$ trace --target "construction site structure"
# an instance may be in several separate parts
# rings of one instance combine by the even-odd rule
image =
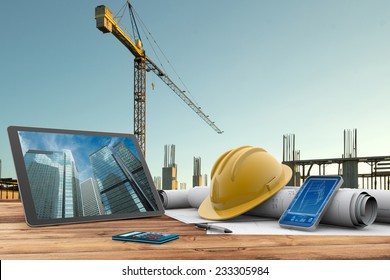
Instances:
[[[315,159],[300,160],[300,150],[295,150],[295,134],[289,134],[283,135],[283,163],[289,166],[293,171],[293,175],[288,185],[295,186],[300,186],[309,175],[336,175],[327,172],[327,167],[336,165],[337,169],[336,174],[342,176],[344,180],[343,188],[352,188],[373,189],[390,190],[390,156],[381,156],[357,157],[357,129],[352,130],[344,130],[344,153],[341,158]],[[359,173],[359,165],[369,165],[369,171],[365,173]]]
[[[144,155],[146,154],[146,72],[152,72],[158,76],[163,82],[171,88],[174,93],[179,97],[201,118],[212,128],[219,134],[223,133],[208,116],[202,111],[200,107],[196,104],[186,95],[184,90],[180,89],[145,53],[138,29],[132,5],[128,1],[127,3],[129,8],[131,20],[133,28],[133,39],[122,30],[117,23],[108,7],[102,5],[95,8],[96,27],[104,33],[111,33],[134,55],[134,133],[138,140]]]
[[[162,189],[165,190],[174,190],[178,189],[177,172],[177,165],[175,162],[175,145],[165,145],[164,148],[164,166],[162,170]]]
[[[157,190],[161,190],[162,188],[162,177],[160,176],[154,176],[154,177],[153,181],[155,186]]]
[[[194,165],[193,174],[193,182],[192,186],[194,187],[198,186],[202,186],[203,181],[202,183],[201,166],[201,158],[199,157],[194,157],[193,160],[193,167]]]
[[[8,178],[0,178],[0,200],[20,200],[19,190],[18,185],[18,183],[16,179]]]
[[[204,174],[202,179],[203,183],[203,186],[208,186],[208,175],[206,174]]]

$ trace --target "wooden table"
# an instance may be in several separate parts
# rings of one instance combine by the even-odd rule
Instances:
[[[14,202],[0,201],[0,260],[43,259],[67,259],[71,260],[82,259],[96,260],[101,259],[154,259],[179,260],[196,259],[200,260],[225,259],[294,259],[298,260],[311,259],[390,259],[390,236],[310,236],[288,235],[207,235],[204,231],[196,229],[193,225],[185,224],[166,216],[141,219],[113,221],[56,226],[33,228],[26,225],[21,202]],[[131,230],[142,231],[153,231],[180,234],[180,239],[161,245],[154,245],[128,242],[112,241],[110,236]]]

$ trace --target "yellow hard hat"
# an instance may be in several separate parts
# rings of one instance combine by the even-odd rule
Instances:
[[[223,220],[235,217],[245,212],[262,203],[276,193],[288,183],[292,175],[292,170],[286,165],[280,163],[270,154],[262,148],[249,146],[243,146],[227,151],[218,158],[213,167],[211,173],[211,178],[210,195],[203,201],[198,210],[198,214],[203,218],[213,220]]]

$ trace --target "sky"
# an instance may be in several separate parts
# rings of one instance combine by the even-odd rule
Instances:
[[[55,152],[61,152],[65,150],[70,150],[72,154],[78,172],[79,178],[81,183],[90,178],[94,177],[90,159],[89,156],[93,153],[105,146],[109,147],[111,149],[117,142],[123,142],[132,152],[138,159],[139,156],[134,145],[132,138],[84,135],[82,134],[71,134],[38,132],[24,131],[19,131],[19,137],[23,155],[30,150],[39,150]]]
[[[301,159],[335,158],[343,155],[343,129],[358,129],[357,155],[362,156],[390,155],[390,134],[386,124],[390,117],[388,106],[390,99],[390,1],[332,0],[325,1],[307,0],[286,1],[242,0],[185,1],[175,0],[132,0],[133,6],[196,102],[224,133],[218,135],[152,73],[147,74],[147,99],[146,160],[153,176],[161,176],[164,159],[164,144],[175,144],[178,169],[178,181],[192,185],[193,157],[202,157],[202,173],[209,174],[213,164],[222,153],[238,146],[249,145],[262,147],[282,162],[283,134],[295,134],[297,150],[301,151]],[[116,14],[124,4],[124,0],[86,1],[22,1],[2,2],[2,37],[0,47],[0,158],[2,162],[2,177],[16,177],[6,129],[12,125],[126,133],[133,133],[133,58],[130,52],[110,34],[103,34],[95,27],[94,10],[97,5],[106,5]],[[158,59],[143,38],[145,50],[148,56],[157,63]],[[166,67],[168,75],[181,86],[175,73]]]

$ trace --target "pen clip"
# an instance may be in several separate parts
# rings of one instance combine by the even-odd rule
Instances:
[[[206,224],[195,224],[195,226],[198,230],[199,229],[206,231],[208,229],[208,225]]]
[[[196,228],[202,230],[206,231],[208,229],[200,227],[199,226],[195,226]]]

